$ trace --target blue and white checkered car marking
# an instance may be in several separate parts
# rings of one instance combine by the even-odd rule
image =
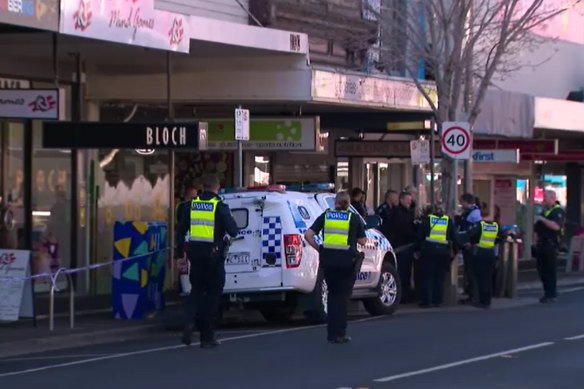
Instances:
[[[281,220],[279,216],[274,217],[263,217],[262,228],[262,267],[281,267],[282,238],[283,240]],[[268,265],[266,262],[266,256],[269,254],[273,254],[276,259],[275,265]]]

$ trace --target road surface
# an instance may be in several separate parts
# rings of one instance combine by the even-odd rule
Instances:
[[[537,303],[538,294],[531,295],[525,305],[506,309],[477,310],[473,308],[437,309],[422,313],[404,313],[389,317],[356,319],[350,323],[349,332],[354,339],[349,345],[327,344],[325,330],[322,326],[294,326],[286,328],[235,328],[221,332],[223,343],[218,349],[204,350],[196,346],[186,347],[179,344],[180,333],[167,333],[148,341],[134,341],[0,360],[0,387],[14,389],[43,386],[116,389],[181,387],[186,388],[267,388],[271,389],[406,388],[584,388],[584,288],[573,288],[560,296],[558,303],[545,305]]]

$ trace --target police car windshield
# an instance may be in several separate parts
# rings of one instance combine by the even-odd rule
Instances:
[[[335,209],[335,200],[334,196],[329,196],[324,198],[326,199],[325,200],[329,209]],[[350,212],[358,216],[363,221],[364,221],[360,214],[351,206],[350,205],[349,210]]]

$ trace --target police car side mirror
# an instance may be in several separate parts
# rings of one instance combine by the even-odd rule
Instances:
[[[380,216],[376,215],[371,215],[366,217],[366,229],[369,229],[376,228],[382,225],[382,220]]]

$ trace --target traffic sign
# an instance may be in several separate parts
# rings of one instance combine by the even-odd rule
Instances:
[[[250,125],[250,114],[249,110],[245,109],[241,109],[237,108],[239,109],[235,109],[235,140],[249,141]]]
[[[410,143],[410,148],[412,164],[416,165],[421,164],[426,164],[430,163],[430,144],[428,140],[411,140]]]
[[[471,146],[470,131],[470,124],[467,122],[444,122],[442,128],[442,134],[441,138],[442,152],[453,159],[462,160],[468,160],[470,157]]]

